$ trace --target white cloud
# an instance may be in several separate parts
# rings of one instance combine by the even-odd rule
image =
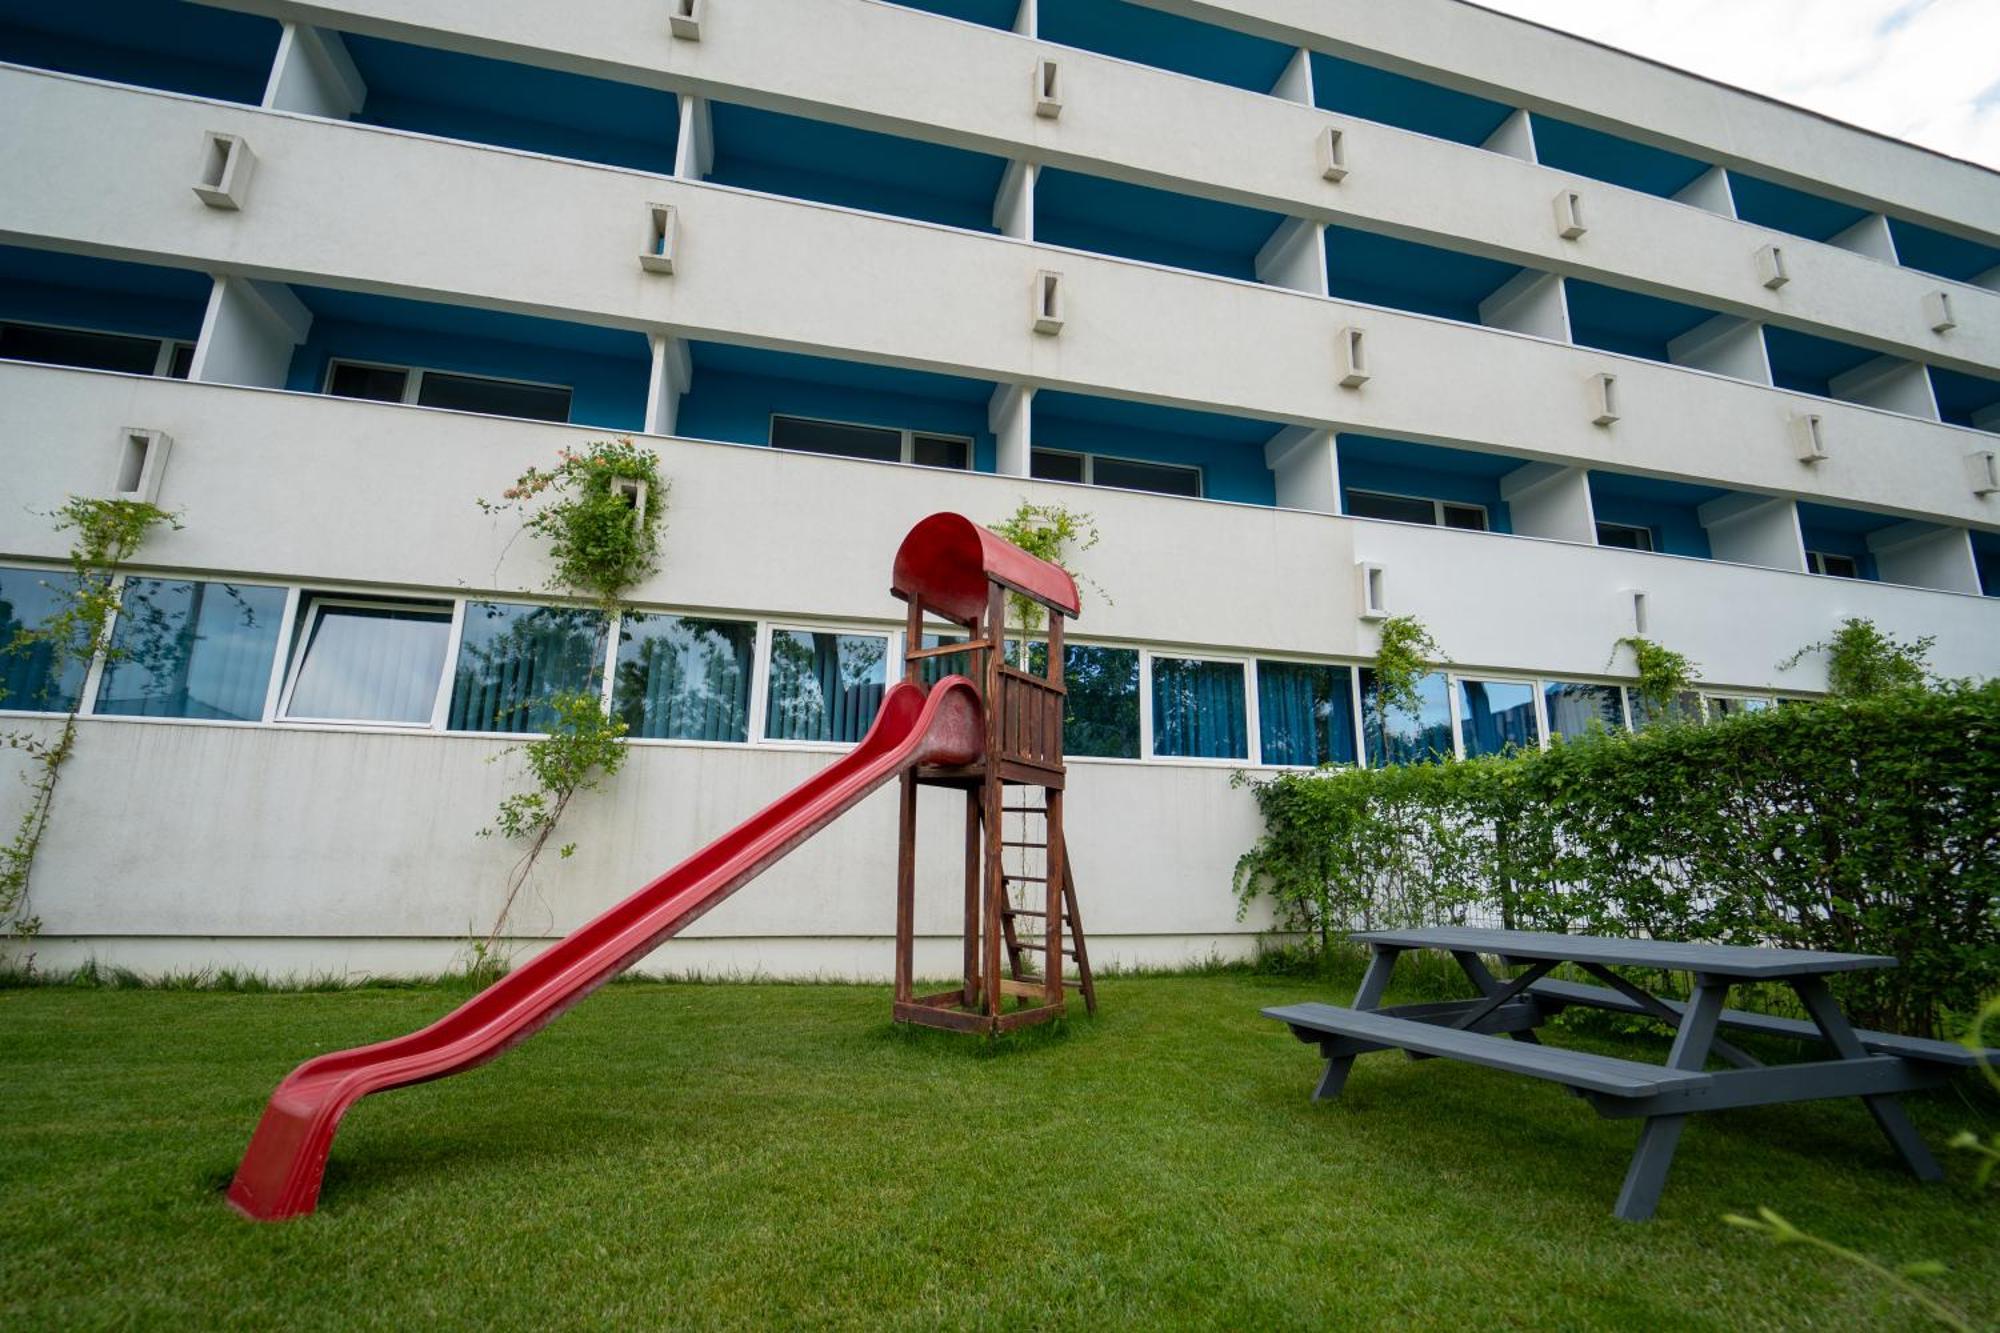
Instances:
[[[1481,4],[1561,29],[2000,170],[2000,0],[1475,0]]]

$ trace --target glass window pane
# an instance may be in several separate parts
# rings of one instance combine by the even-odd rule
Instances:
[[[177,343],[172,351],[169,374],[172,378],[184,380],[189,379],[195,347],[190,343]]]
[[[1135,650],[1066,643],[1064,660],[1066,699],[1064,749],[1068,757],[1139,759],[1139,653]],[[1047,645],[1037,641],[1029,646],[1026,669],[1032,674],[1046,677]],[[1017,641],[1009,640],[1009,660],[1018,660]]]
[[[634,738],[747,742],[756,631],[755,623],[659,614],[626,613],[622,618],[614,691],[614,710]]]
[[[1612,523],[1597,523],[1596,528],[1597,544],[1604,547],[1650,552],[1654,549],[1651,530],[1644,527]]]
[[[1681,692],[1658,714],[1649,706],[1636,689],[1626,691],[1633,729],[1642,730],[1656,721],[1664,720],[1685,721],[1701,721],[1703,716],[1700,697],[1695,692]]]
[[[918,665],[918,678],[928,688],[947,676],[960,675],[978,682],[980,678],[980,664],[976,653],[968,652],[963,654],[921,659]],[[967,643],[969,637],[964,634],[942,634],[927,632],[921,637],[922,648],[933,648]],[[1018,660],[1013,656],[1018,650],[1017,641],[1009,641],[1010,660]]]
[[[1552,735],[1570,739],[1578,739],[1598,732],[1619,730],[1623,725],[1622,690],[1616,686],[1563,682],[1545,682],[1544,689],[1549,727]]]
[[[77,659],[68,663],[58,680],[54,671],[56,655],[54,645],[43,639],[23,638],[24,633],[41,630],[63,609],[77,585],[73,575],[53,571],[0,567],[0,710],[67,712],[76,706],[87,664]]]
[[[1447,503],[1442,506],[1445,526],[1450,528],[1474,531],[1486,531],[1488,527],[1486,512],[1483,507]]]
[[[153,375],[160,350],[160,339],[81,331],[10,322],[0,324],[0,358],[56,365]]]
[[[208,582],[131,579],[127,581],[94,708],[100,714],[241,721],[261,721],[287,595],[281,588]]]
[[[527,384],[478,377],[425,372],[419,384],[418,403],[423,406],[550,422],[568,422],[572,392],[566,387]]]
[[[1055,481],[1082,483],[1085,479],[1085,459],[1083,455],[1037,449],[1031,451],[1031,474],[1034,478]]]
[[[917,465],[962,470],[970,469],[970,441],[962,438],[919,434],[913,437],[911,461]]]
[[[770,445],[776,448],[879,461],[896,462],[901,461],[901,433],[895,430],[817,421],[778,415],[771,420]]]
[[[1092,483],[1098,486],[1198,498],[1202,494],[1201,475],[1199,469],[1162,465],[1098,456],[1092,462]]]
[[[888,639],[884,636],[781,630],[772,633],[766,736],[775,740],[853,743],[863,738],[879,707],[886,687]]]
[[[409,372],[402,369],[341,363],[336,363],[331,369],[327,392],[332,396],[397,403],[403,402]]]
[[[1222,759],[1248,759],[1244,672],[1242,664],[1155,657],[1152,665],[1153,751],[1156,756]]]
[[[1460,679],[1458,683],[1458,706],[1461,737],[1466,758],[1500,754],[1513,750],[1538,748],[1539,730],[1535,707],[1535,686],[1530,683]]]
[[[293,719],[420,724],[429,723],[441,681],[450,627],[450,613],[443,609],[314,604],[286,715]]]
[[[1348,516],[1373,519],[1378,519],[1435,526],[1437,521],[1436,507],[1431,500],[1388,495],[1349,489],[1346,493],[1346,512]]]
[[[1375,686],[1374,671],[1363,667],[1360,677],[1364,731],[1370,765],[1434,762],[1453,758],[1448,680],[1442,673],[1431,673],[1418,681],[1419,706],[1414,717],[1400,710],[1391,711],[1385,720]]]
[[[553,716],[545,701],[555,693],[595,692],[600,684],[607,622],[595,609],[468,601],[446,727],[455,731],[524,733],[546,730]]]
[[[1772,706],[1772,700],[1763,698],[1728,696],[1705,696],[1710,718],[1720,718],[1762,711]]]
[[[1260,724],[1261,760],[1266,765],[1316,766],[1355,763],[1356,749],[1350,669],[1322,664],[1260,661],[1257,665]]]

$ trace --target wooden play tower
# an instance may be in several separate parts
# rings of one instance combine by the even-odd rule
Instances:
[[[978,762],[952,767],[919,766],[901,776],[894,1017],[898,1020],[961,1031],[1001,1032],[1057,1018],[1066,1010],[1065,959],[1072,959],[1086,1007],[1095,1013],[1095,995],[1064,833],[1064,623],[1080,610],[1076,586],[1065,570],[1025,552],[958,514],[934,514],[912,530],[897,552],[891,591],[908,604],[904,679],[914,683],[937,679],[948,665],[975,683],[984,704],[985,750]],[[959,988],[920,997],[913,992],[918,788],[947,787],[965,793],[963,979]],[[1047,615],[1045,672],[1036,674],[1025,648],[1007,658],[1009,595],[1024,597]],[[964,632],[962,639],[925,647],[926,622],[941,618]]]

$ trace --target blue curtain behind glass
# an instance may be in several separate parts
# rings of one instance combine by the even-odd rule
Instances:
[[[887,637],[788,630],[773,630],[766,734],[769,739],[842,743],[858,743],[872,723],[884,695],[887,677]]]
[[[94,707],[101,714],[240,721],[261,720],[286,599],[283,588],[207,582],[128,579]]]
[[[1390,712],[1385,725],[1372,670],[1363,668],[1360,677],[1364,727],[1369,763],[1374,766],[1442,761],[1454,757],[1447,678],[1441,672],[1423,676],[1418,685],[1421,702],[1415,718],[1400,711]]]
[[[607,628],[603,614],[591,609],[468,601],[447,726],[456,731],[524,733],[545,730],[552,716],[545,701],[554,693],[593,692],[598,688]]]
[[[22,630],[39,630],[58,611],[77,585],[74,576],[53,571],[0,567],[0,710],[67,712],[75,706],[82,686],[86,664],[73,661],[57,680],[53,671],[55,652],[49,642],[20,639]]]
[[[747,743],[756,628],[754,623],[658,614],[627,613],[622,619],[614,689],[614,710],[633,737]]]
[[[1350,669],[1322,664],[1260,661],[1257,665],[1260,724],[1261,760],[1265,765],[1312,766],[1355,763],[1356,749]]]
[[[1247,721],[1242,664],[1155,657],[1153,661],[1153,689],[1154,753],[1159,756],[1228,759],[1247,759]]]
[[[1539,731],[1535,713],[1535,686],[1524,682],[1499,682],[1462,679],[1458,682],[1460,729],[1466,758],[1500,754],[1513,750],[1538,748]]]

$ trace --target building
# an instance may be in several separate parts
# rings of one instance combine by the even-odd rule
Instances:
[[[1644,634],[1700,662],[1711,709],[1755,707],[1822,687],[1823,662],[1779,663],[1857,614],[1900,636],[1933,635],[1941,671],[1991,673],[2000,639],[2000,175],[1451,0],[324,0],[107,0],[0,3],[0,477],[0,610],[36,625],[66,545],[45,516],[69,494],[152,493],[185,524],[148,542],[128,583],[129,627],[155,650],[65,681],[11,661],[8,723],[45,734],[72,697],[87,712],[35,872],[41,962],[305,972],[442,969],[493,916],[514,851],[477,833],[513,780],[500,727],[528,725],[523,688],[480,673],[533,655],[536,680],[601,679],[638,739],[626,771],[571,812],[576,857],[549,867],[515,921],[524,942],[566,930],[797,782],[865,726],[900,634],[888,559],[915,519],[943,508],[994,521],[1027,497],[1092,512],[1103,541],[1081,564],[1098,586],[1076,627],[1071,840],[1099,961],[1161,961],[1248,948],[1229,873],[1259,825],[1235,770],[1494,748],[1626,719],[1627,635]],[[894,799],[878,795],[655,957],[668,969],[885,975],[892,915]],[[622,433],[644,436],[672,481],[665,566],[615,627],[548,603],[539,553],[475,505],[560,448]],[[1428,715],[1384,738],[1355,723],[1381,617],[1419,616],[1457,665],[1431,680]],[[932,895],[937,934],[955,931],[949,892]]]

